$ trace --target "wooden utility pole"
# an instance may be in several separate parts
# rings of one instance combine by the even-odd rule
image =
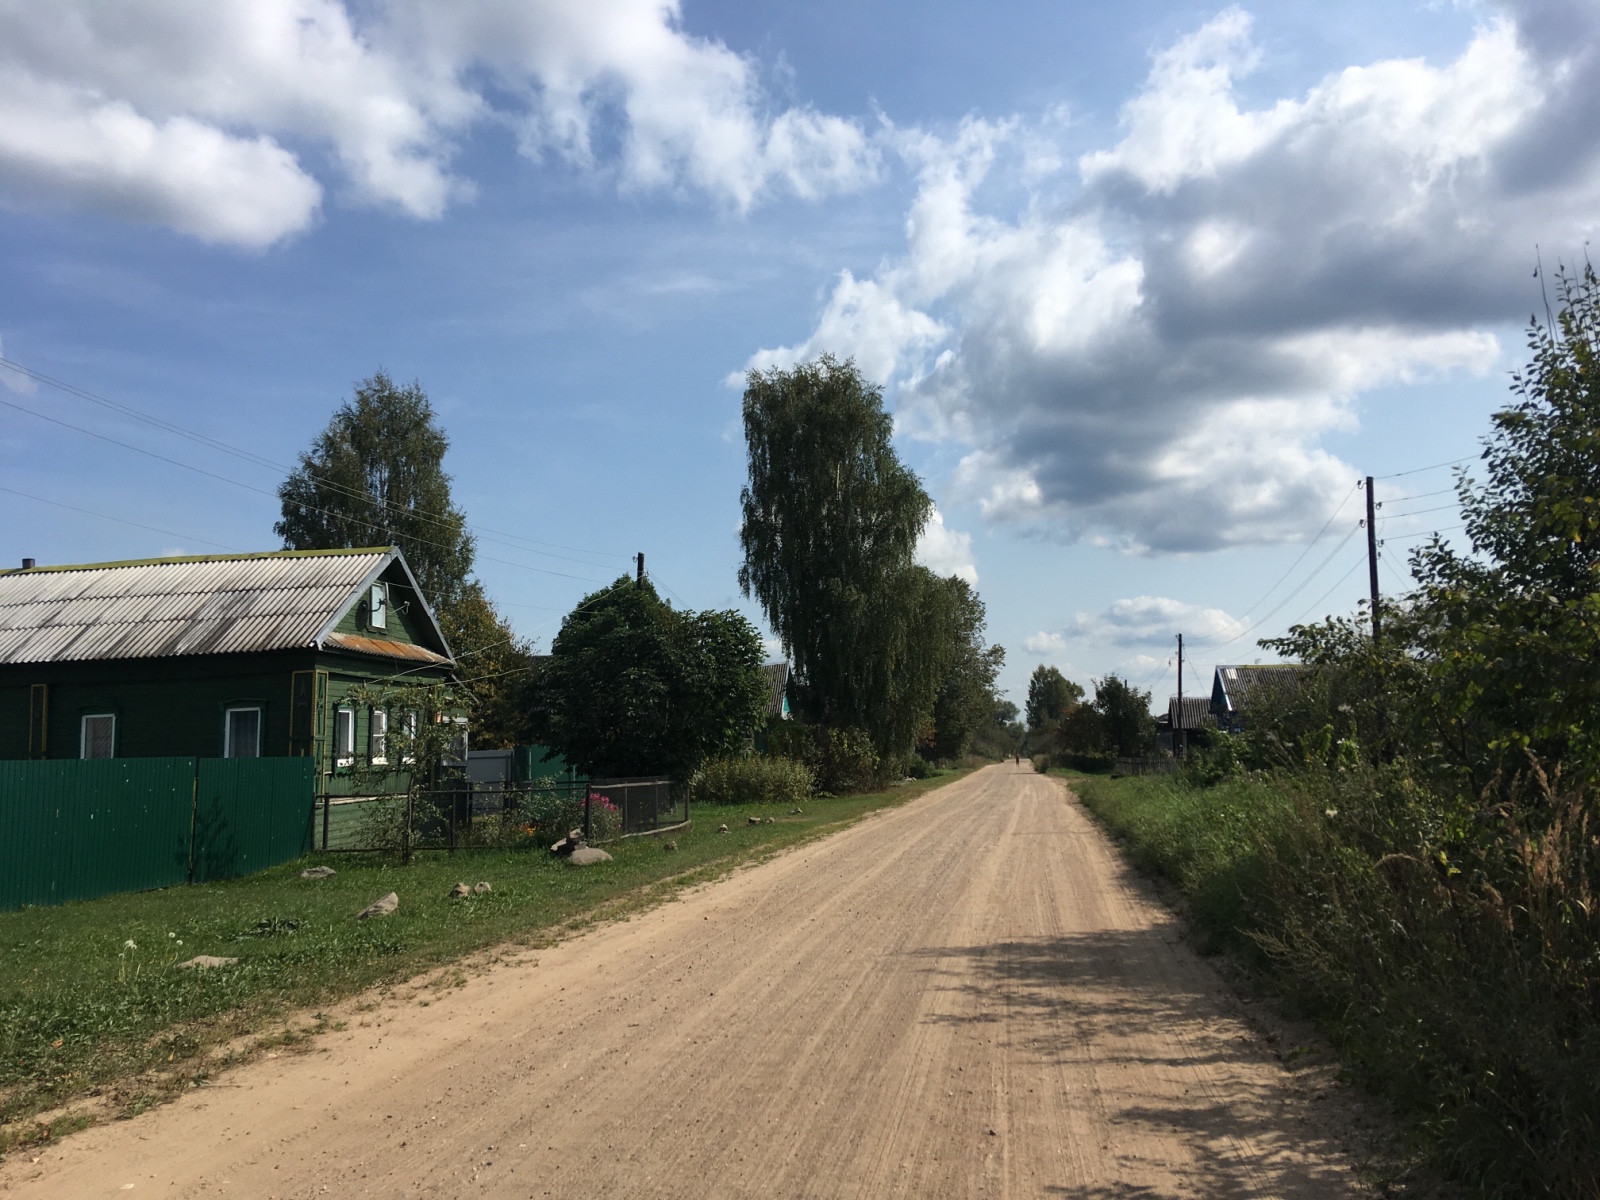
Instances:
[[[644,561],[645,557],[643,552],[638,552],[636,557],[637,561],[636,578],[636,589],[642,590],[644,579]]]
[[[1178,647],[1177,664],[1177,725],[1174,729],[1174,744],[1177,757],[1186,757],[1187,733],[1183,701],[1183,636],[1180,632],[1177,636]]]
[[[1366,521],[1369,563],[1369,575],[1372,633],[1374,644],[1379,640],[1380,630],[1378,566],[1375,516],[1374,477],[1368,476],[1365,481],[1366,497]]]

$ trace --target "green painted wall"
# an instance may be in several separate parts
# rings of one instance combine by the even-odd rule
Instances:
[[[184,756],[215,759],[223,754],[225,710],[241,703],[262,708],[262,753],[271,758],[290,754],[290,713],[294,671],[326,671],[328,683],[322,723],[321,789],[336,795],[353,793],[351,772],[332,760],[333,713],[356,688],[403,674],[407,681],[435,681],[447,674],[436,667],[419,670],[406,661],[308,651],[220,655],[0,667],[0,759],[27,759],[30,685],[49,686],[48,759],[78,759],[82,716],[92,712],[113,712],[117,718],[115,756],[121,758]],[[356,753],[365,753],[371,728],[368,709],[356,708]]]
[[[389,585],[390,607],[387,627],[379,631],[370,626],[369,603],[365,594],[336,626],[336,632],[382,638],[442,651],[426,616],[421,600],[405,581],[404,574],[397,563],[391,565],[382,578]]]

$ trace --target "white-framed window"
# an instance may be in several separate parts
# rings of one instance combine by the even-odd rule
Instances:
[[[408,749],[403,758],[403,762],[410,763],[415,762],[414,747],[415,749],[418,729],[418,715],[414,710],[406,714],[405,721]]]
[[[109,759],[114,757],[116,716],[110,713],[84,714],[81,720],[80,757],[84,759]]]
[[[468,747],[469,747],[467,718],[459,716],[449,719],[457,727],[451,738],[447,758],[455,762],[464,763],[468,760]]]
[[[369,757],[372,764],[387,764],[388,712],[380,708],[372,708],[369,713]]]
[[[238,706],[228,708],[225,713],[224,746],[224,758],[253,758],[261,756],[262,710],[259,706]]]
[[[370,587],[368,621],[370,627],[376,629],[387,629],[388,603],[387,584],[380,582],[374,584]]]
[[[334,755],[337,765],[348,766],[353,762],[355,746],[355,708],[341,705],[335,712],[334,739]]]

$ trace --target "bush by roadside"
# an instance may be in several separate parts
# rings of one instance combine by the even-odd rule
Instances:
[[[805,764],[787,758],[747,755],[709,760],[697,771],[692,784],[694,802],[715,805],[726,805],[748,803],[771,804],[798,804],[813,793],[813,774]]]
[[[1279,992],[1320,1020],[1356,1076],[1394,1102],[1426,1156],[1480,1196],[1594,1197],[1600,1190],[1600,857],[1585,802],[1547,790],[1548,821],[1537,835],[1505,813],[1478,812],[1422,794],[1401,772],[1351,770],[1318,777],[1234,778],[1207,788],[1177,778],[1077,779],[1073,785],[1090,809],[1124,839],[1134,862],[1179,884],[1206,947],[1230,950],[1259,971]]]

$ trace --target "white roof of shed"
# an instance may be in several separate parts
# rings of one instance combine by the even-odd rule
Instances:
[[[0,665],[249,652],[320,646],[362,594],[363,588],[397,559],[411,578],[398,549],[376,548],[329,551],[290,551],[37,568],[0,573]]]

